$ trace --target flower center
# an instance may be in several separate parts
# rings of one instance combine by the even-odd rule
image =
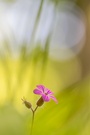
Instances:
[[[44,94],[47,95],[48,95],[48,91],[47,93]]]

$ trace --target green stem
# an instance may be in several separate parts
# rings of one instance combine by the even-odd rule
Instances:
[[[34,123],[34,119],[35,113],[38,107],[37,105],[36,107],[33,111],[32,107],[31,110],[33,115],[32,117],[32,121],[31,128],[30,135],[32,135],[33,127]]]
[[[38,106],[37,105],[34,111],[35,114],[36,109],[37,111]]]
[[[31,130],[30,135],[32,135],[33,128],[34,118],[34,111],[33,114],[31,127]]]

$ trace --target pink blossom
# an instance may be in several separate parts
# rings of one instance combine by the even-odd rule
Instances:
[[[38,95],[41,95],[44,101],[47,102],[51,100],[49,99],[53,99],[56,103],[58,103],[57,99],[53,96],[53,92],[44,86],[42,85],[37,85],[37,86],[36,90],[35,88],[33,92]]]

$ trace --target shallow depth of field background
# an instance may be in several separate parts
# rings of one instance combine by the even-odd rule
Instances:
[[[21,98],[25,97],[29,101],[32,103],[34,108],[39,96],[33,94],[33,90],[37,84],[42,84],[54,92],[55,97],[58,99],[58,105],[53,101],[46,103],[40,108],[37,110],[35,118],[33,131],[33,135],[90,135],[90,4],[89,0],[0,0],[0,135],[30,135],[30,131],[31,125],[32,115],[31,111],[26,108],[22,103]]]

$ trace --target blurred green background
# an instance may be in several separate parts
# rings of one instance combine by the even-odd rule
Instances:
[[[39,96],[33,94],[33,90],[37,84],[42,84],[54,92],[54,94],[58,101],[58,104],[56,104],[52,101],[45,103],[42,107],[37,110],[34,123],[33,131],[33,135],[90,135],[90,37],[90,2],[87,0],[0,0],[0,135],[30,135],[32,116],[31,111],[26,108],[22,103],[21,98],[25,97],[29,101],[33,104],[34,108],[37,100],[38,100]]]

